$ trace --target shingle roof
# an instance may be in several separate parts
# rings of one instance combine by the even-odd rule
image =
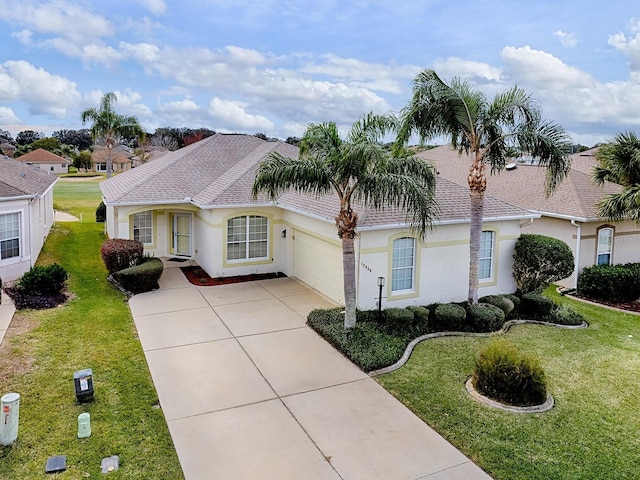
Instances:
[[[108,150],[105,148],[101,148],[94,151],[91,156],[93,162],[98,163],[102,162],[106,162],[108,157]],[[119,150],[113,149],[111,153],[113,163],[123,164],[124,163],[132,163],[131,159],[125,155]]]
[[[552,196],[546,197],[544,189],[546,169],[533,165],[517,164],[517,168],[492,175],[487,171],[487,194],[522,208],[537,212],[582,219],[598,219],[597,204],[604,194],[619,192],[620,186],[608,182],[602,187],[596,186],[591,180],[590,170],[595,162],[592,152],[572,157],[572,167],[567,177],[559,186]],[[464,154],[460,156],[457,151],[448,146],[441,146],[419,153],[418,156],[433,162],[438,170],[439,177],[466,186],[472,157]]]
[[[21,162],[35,164],[39,163],[54,164],[52,163],[61,164],[68,164],[71,162],[64,158],[46,150],[42,148],[38,148],[15,159]]]
[[[4,156],[0,156],[0,198],[7,199],[13,197],[43,194],[57,181],[58,177],[47,173],[32,166],[23,164],[19,161]]]
[[[273,151],[291,157],[298,157],[298,148],[283,142],[267,142],[254,136],[231,134],[216,134],[192,145],[169,153],[158,159],[102,182],[101,188],[108,204],[129,204],[190,202],[204,208],[240,205],[273,205],[263,194],[255,202],[251,195],[251,189],[259,163]],[[302,212],[332,222],[340,206],[336,195],[328,195],[318,198],[286,191],[276,203],[283,208]],[[469,217],[470,206],[468,190],[452,182],[440,181],[436,193],[441,212],[439,219],[443,221],[466,221]],[[355,210],[360,210],[360,227],[370,227],[405,224],[406,214],[398,209],[386,209],[378,212],[356,206]],[[530,217],[530,213],[523,209],[488,196],[485,201],[485,218]]]
[[[124,204],[131,203],[149,203],[190,201],[202,207],[247,204],[253,203],[250,193],[256,170],[261,160],[265,159],[271,151],[276,151],[288,156],[298,156],[298,149],[294,146],[281,142],[267,142],[254,136],[238,134],[216,134],[184,148],[166,154],[159,158],[121,174],[101,183],[101,188],[107,202]],[[259,200],[266,201],[266,196]]]

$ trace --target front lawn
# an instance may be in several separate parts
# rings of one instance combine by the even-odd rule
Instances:
[[[84,222],[58,223],[48,238],[38,263],[60,263],[68,272],[71,297],[67,304],[48,310],[18,312],[0,348],[0,384],[2,393],[13,391],[21,394],[19,432],[17,442],[11,447],[0,447],[0,478],[13,479],[44,478],[45,463],[49,456],[67,455],[67,471],[54,476],[60,479],[101,478],[100,463],[103,456],[120,455],[120,470],[109,474],[108,478],[180,480],[183,476],[162,411],[157,406],[157,396],[125,297],[106,281],[107,272],[101,262],[99,250],[104,238],[103,225],[95,223],[94,211],[101,198],[96,182],[59,182],[55,188],[55,208],[83,217]],[[75,404],[73,371],[92,367],[95,387],[95,401],[84,405]],[[83,412],[90,412],[92,437],[77,439],[77,416]]]
[[[471,374],[475,355],[490,339],[485,338],[455,337],[432,339],[418,345],[407,364],[394,372],[376,378],[380,383],[426,422],[496,479],[601,479],[605,478],[628,479],[637,478],[640,470],[640,418],[638,411],[640,396],[640,317],[580,303],[548,292],[558,301],[569,302],[572,308],[581,313],[590,325],[588,329],[568,330],[536,325],[515,326],[506,334],[506,338],[524,351],[537,353],[546,372],[549,390],[555,400],[555,407],[547,413],[523,415],[493,409],[475,401],[465,392],[464,383]]]

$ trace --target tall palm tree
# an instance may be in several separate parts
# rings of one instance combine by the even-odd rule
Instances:
[[[81,118],[83,125],[88,121],[92,122],[91,133],[94,142],[101,137],[104,140],[107,151],[107,178],[110,178],[112,170],[112,151],[116,144],[119,137],[136,137],[140,136],[144,133],[135,116],[127,116],[119,114],[114,111],[113,104],[117,102],[117,97],[112,91],[103,95],[98,109],[92,108],[85,109],[81,114]]]
[[[563,128],[541,118],[541,110],[522,89],[514,87],[496,95],[491,101],[479,90],[466,81],[454,78],[448,84],[439,78],[435,71],[427,69],[420,72],[414,80],[412,99],[403,110],[398,137],[398,144],[405,144],[413,134],[417,133],[421,141],[442,137],[449,137],[453,147],[472,156],[468,179],[471,203],[470,222],[470,255],[468,300],[472,303],[478,303],[478,272],[483,216],[484,196],[487,185],[485,166],[489,167],[492,173],[498,173],[505,168],[510,153],[514,149],[527,153],[538,159],[540,165],[547,167],[546,191],[549,195],[565,177],[570,167],[570,139]]]
[[[407,220],[420,237],[424,236],[437,212],[434,196],[435,192],[435,173],[432,165],[412,157],[400,158],[392,157],[379,141],[393,126],[393,121],[388,117],[369,114],[359,119],[350,129],[345,140],[341,139],[335,123],[310,124],[301,141],[299,158],[290,158],[274,153],[259,166],[253,186],[253,196],[264,190],[272,200],[276,200],[281,192],[292,189],[304,194],[319,196],[335,193],[340,200],[340,209],[335,218],[338,236],[342,242],[345,307],[345,328],[354,328],[356,321],[356,292],[354,239],[357,235],[358,216],[352,207],[356,204],[376,209],[400,208],[407,212]]]
[[[613,220],[629,219],[640,224],[640,139],[635,133],[628,131],[617,135],[612,143],[601,146],[596,155],[599,164],[594,168],[593,175],[594,181],[601,186],[606,180],[618,184],[623,187],[621,192],[607,195],[601,201],[598,206],[598,211],[601,216]]]

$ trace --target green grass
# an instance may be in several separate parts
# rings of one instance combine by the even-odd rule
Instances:
[[[475,355],[490,339],[484,338],[444,338],[429,340],[418,345],[407,365],[392,373],[378,378],[379,382],[419,416],[496,479],[626,479],[637,478],[640,471],[640,417],[638,411],[640,396],[640,317],[591,306],[563,298],[591,324],[587,329],[567,330],[535,325],[513,327],[506,335],[509,341],[524,351],[538,354],[546,374],[549,390],[557,404],[551,411],[541,414],[522,415],[496,410],[476,402],[465,392],[464,383],[471,374]]]
[[[56,208],[78,215],[84,212],[84,222],[58,223],[49,236],[39,261],[45,263],[58,262],[66,268],[70,276],[68,284],[73,297],[66,305],[51,310],[18,312],[11,327],[24,325],[23,332],[5,338],[0,356],[0,378],[3,392],[15,391],[21,394],[19,436],[13,447],[0,448],[0,479],[45,478],[44,469],[47,458],[54,455],[67,455],[67,471],[54,477],[59,479],[100,478],[100,462],[103,457],[120,455],[120,471],[109,474],[109,478],[144,479],[179,479],[183,477],[162,411],[154,407],[158,400],[125,297],[106,281],[106,271],[100,259],[99,248],[104,239],[102,224],[96,224],[92,214],[101,198],[95,182],[59,183],[55,186]],[[76,405],[72,372],[84,368],[93,368],[95,402]],[[92,437],[80,441],[77,437],[77,416],[85,411],[91,414]]]

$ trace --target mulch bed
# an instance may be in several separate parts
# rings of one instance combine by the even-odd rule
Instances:
[[[211,286],[237,283],[260,280],[286,277],[285,273],[279,272],[274,273],[256,274],[225,277],[211,278],[200,266],[179,267],[191,284],[202,286]]]
[[[573,293],[566,296],[571,296],[596,303],[619,309],[633,312],[640,313],[640,299],[638,300],[627,302],[610,302],[602,300],[598,300],[594,299],[578,294]]]

